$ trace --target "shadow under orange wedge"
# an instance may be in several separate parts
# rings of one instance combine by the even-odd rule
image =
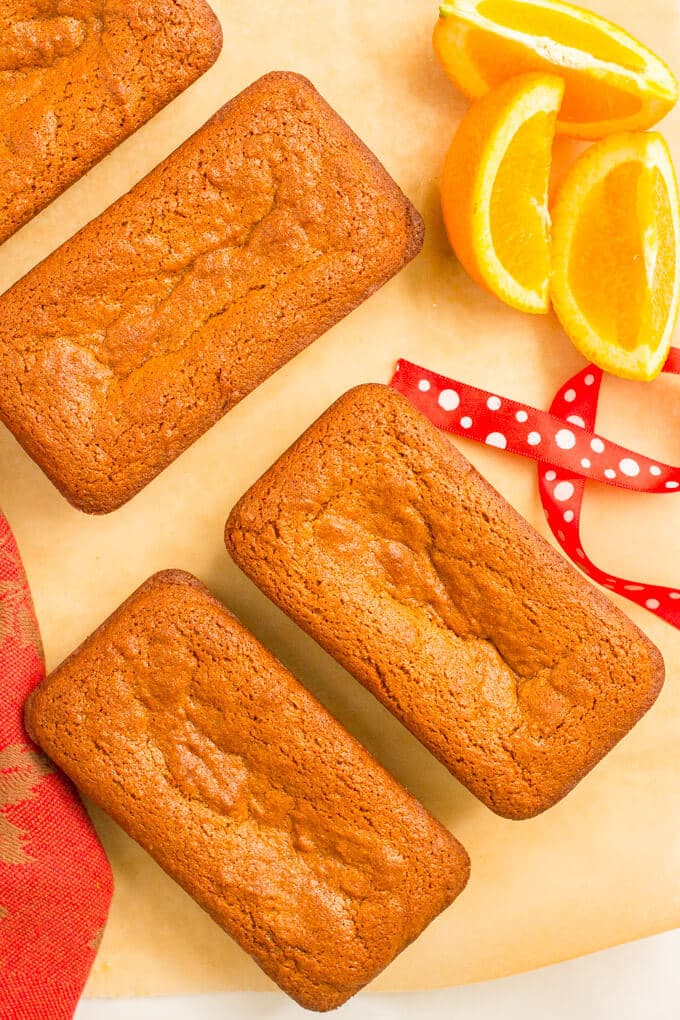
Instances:
[[[448,237],[459,260],[475,280],[514,308],[531,313],[549,312],[550,251],[550,219],[548,211],[548,190],[555,123],[565,87],[560,77],[530,73],[513,78],[472,105],[460,123],[446,159],[442,183],[442,209]]]
[[[440,6],[440,17],[434,30],[434,49],[446,73],[464,94],[475,100],[515,75],[532,72],[559,74],[566,84],[565,94],[556,132],[586,139],[597,139],[616,132],[647,129],[659,121],[678,100],[678,83],[664,62],[621,28],[594,14],[558,0],[452,0]]]
[[[612,374],[648,382],[659,374],[667,357],[677,317],[680,298],[680,219],[678,189],[667,145],[659,133],[623,134],[611,137],[591,147],[573,165],[557,197],[553,212],[553,271],[551,290],[554,309],[567,334],[584,356]]]

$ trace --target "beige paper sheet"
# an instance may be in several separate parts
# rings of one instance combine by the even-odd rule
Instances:
[[[426,0],[269,0],[265,3],[215,0],[224,31],[224,53],[213,70],[0,250],[1,291],[127,189],[236,92],[269,69],[292,69],[306,73],[383,161],[426,217],[426,250],[409,269],[254,393],[128,506],[105,518],[87,518],[69,507],[3,428],[0,432],[0,498],[23,551],[52,668],[152,571],[177,566],[195,572],[463,842],[472,857],[472,878],[466,892],[372,987],[383,990],[432,988],[509,974],[680,925],[680,634],[642,610],[627,609],[664,651],[668,670],[666,687],[652,712],[566,801],[536,820],[514,823],[497,818],[463,789],[390,715],[247,582],[230,562],[222,541],[223,521],[237,498],[293,439],[346,388],[366,380],[387,381],[400,354],[448,374],[541,406],[582,362],[552,318],[530,318],[505,308],[471,283],[453,259],[444,238],[438,207],[438,178],[446,148],[464,103],[435,63],[429,42],[437,5]],[[94,819],[113,864],[117,886],[112,912],[88,990],[92,997],[272,987],[256,966],[115,826],[95,810]],[[591,488],[585,504],[586,542],[595,559],[613,571],[672,584],[680,580],[677,500]],[[657,457],[680,461],[680,383],[668,377],[650,386],[607,381],[599,423],[602,431]],[[595,10],[620,19],[680,70],[680,0],[590,0]],[[464,451],[519,510],[545,535],[532,466],[526,461],[463,442]],[[676,112],[663,126],[680,165],[680,115]]]

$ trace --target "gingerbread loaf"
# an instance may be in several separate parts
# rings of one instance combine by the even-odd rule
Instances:
[[[220,54],[222,42],[221,26],[205,0],[70,0],[66,3],[26,0],[20,4],[4,4],[0,10],[0,244],[10,236],[113,149],[209,69]]]
[[[663,662],[657,649],[624,614],[570,566],[473,468],[448,439],[402,396],[384,386],[368,385],[348,392],[320,418],[239,502],[229,517],[225,536],[231,556],[252,580],[390,709],[460,781],[497,813],[517,820],[535,815],[559,801],[630,729],[654,702],[663,682]]]
[[[422,221],[383,168],[304,77],[288,73],[272,73],[239,95],[135,188],[19,282],[0,299],[0,418],[74,506],[92,513],[110,512],[128,500],[248,393],[383,284],[417,253],[422,243]]]
[[[30,734],[86,795],[106,811],[245,948],[281,988],[307,1008],[322,1011],[340,1005],[376,975],[460,893],[468,878],[469,861],[463,849],[193,576],[171,570],[149,579],[119,610],[31,695],[25,713]]]

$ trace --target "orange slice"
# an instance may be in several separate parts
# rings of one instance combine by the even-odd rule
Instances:
[[[554,128],[564,89],[561,78],[531,73],[514,78],[469,107],[460,124],[447,155],[442,182],[442,207],[447,233],[455,253],[472,278],[513,307],[531,313],[545,313],[549,310],[550,224],[548,209],[548,188]]]
[[[678,189],[667,144],[658,133],[616,135],[589,148],[574,164],[558,194],[553,213],[553,276],[551,288],[554,308],[567,334],[584,356],[609,372],[627,378],[649,381],[658,375],[668,355],[680,301],[680,221]]]
[[[440,8],[440,17],[434,32],[434,48],[446,73],[468,98],[477,99],[512,76],[532,71],[559,74],[565,81],[566,91],[556,133],[594,140],[618,131],[643,130],[658,122],[678,100],[678,83],[669,69],[658,57],[622,29],[600,17],[559,0],[453,0]]]

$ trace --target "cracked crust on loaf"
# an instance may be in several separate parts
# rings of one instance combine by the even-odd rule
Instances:
[[[462,891],[469,874],[469,858],[459,843],[402,787],[192,575],[169,570],[150,579],[30,696],[25,715],[30,734],[83,792],[107,812],[245,948],[280,987],[308,1009],[325,1010],[337,1007],[374,977]]]
[[[0,244],[4,241],[210,68],[220,53],[222,42],[221,26],[205,0],[74,0],[60,4],[39,0],[3,4],[0,13]]]
[[[93,514],[115,510],[139,491],[242,398],[381,286],[418,252],[422,243],[422,220],[385,170],[305,78],[291,73],[271,73],[239,95],[128,194],[25,277],[0,299],[0,418],[74,506]]]
[[[461,782],[494,811],[515,820],[536,815],[560,800],[622,738],[656,700],[665,674],[660,652],[633,623],[544,540],[471,466],[454,445],[402,396],[384,386],[368,384],[342,396],[245,495],[233,510],[226,526],[226,542],[233,559],[260,588],[393,712]]]

